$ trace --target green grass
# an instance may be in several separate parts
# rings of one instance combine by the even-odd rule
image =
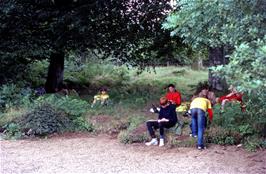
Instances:
[[[193,92],[192,86],[196,86],[199,82],[206,81],[208,76],[208,71],[196,71],[192,70],[188,67],[181,67],[169,66],[167,67],[157,67],[153,70],[148,72],[144,71],[139,74],[137,69],[131,69],[127,70],[129,76],[128,80],[123,82],[125,86],[109,86],[109,91],[111,102],[110,106],[89,109],[87,113],[88,117],[98,115],[108,115],[113,116],[117,118],[121,118],[126,117],[146,114],[148,110],[152,103],[158,104],[159,98],[165,95],[167,91],[163,88],[170,83],[175,84],[177,89],[180,91],[183,99],[190,97]],[[91,103],[93,99],[93,94],[90,88],[87,94],[81,97],[85,100]],[[94,94],[96,94],[98,90],[94,90]]]
[[[36,100],[33,104],[44,100],[62,110],[66,113],[72,115],[80,115],[80,111],[86,110],[84,116],[85,120],[77,120],[80,125],[83,125],[83,121],[90,123],[96,133],[109,133],[119,135],[122,142],[143,142],[148,138],[145,126],[143,128],[143,123],[150,118],[157,118],[156,114],[149,113],[148,111],[152,103],[158,104],[159,98],[165,95],[167,91],[163,88],[170,83],[175,84],[177,89],[181,92],[183,98],[186,98],[192,94],[192,86],[197,84],[202,81],[206,81],[208,76],[208,71],[194,71],[187,67],[177,67],[173,66],[163,67],[157,67],[148,71],[144,71],[140,74],[136,68],[128,69],[124,67],[119,67],[109,64],[98,65],[89,63],[78,70],[69,63],[65,70],[65,79],[69,80],[73,79],[74,83],[83,87],[75,89],[81,94],[79,98],[59,98],[55,100],[53,96],[42,97]],[[93,97],[98,91],[96,90],[103,86],[108,86],[110,98],[110,105],[103,107],[90,108]],[[23,114],[31,110],[25,106],[20,107],[16,106],[16,110],[12,109],[0,115],[0,122],[2,126],[19,118]],[[33,75],[35,83],[39,74]]]
[[[129,76],[128,80],[123,82],[124,86],[109,86],[109,92],[112,103],[108,106],[89,109],[86,116],[90,123],[91,121],[97,132],[106,133],[111,133],[115,132],[118,133],[118,138],[121,143],[134,143],[147,141],[149,138],[147,134],[146,126],[144,124],[146,120],[157,118],[157,114],[148,113],[148,111],[152,103],[158,104],[159,98],[165,95],[167,91],[163,88],[171,83],[175,84],[177,89],[181,92],[183,98],[189,99],[194,91],[193,86],[196,86],[199,82],[206,81],[208,77],[208,71],[196,71],[192,70],[188,67],[181,67],[169,66],[167,67],[157,67],[148,72],[144,70],[140,75],[137,69],[131,69],[127,70]],[[189,147],[194,146],[193,141],[188,137],[181,141],[175,140],[175,135],[172,133],[168,133],[167,140],[168,138],[169,145],[177,147],[178,146],[184,146]],[[189,133],[187,120],[185,120],[186,128],[182,130],[184,135],[188,135]],[[92,101],[94,95],[86,95],[85,100]],[[104,121],[96,122],[97,118]]]
[[[153,70],[152,68],[149,72],[145,71],[138,75],[136,70],[132,70],[129,72],[131,79],[132,83],[140,83],[149,84],[153,85],[153,88],[160,88],[165,86],[170,83],[171,83],[175,84],[177,89],[183,94],[186,95],[190,95],[191,93],[191,85],[195,85],[199,83],[199,82],[206,81],[208,77],[208,72],[206,71],[195,71],[193,70],[189,67],[183,67],[170,66],[166,67],[157,67]],[[166,92],[161,89],[161,92]]]
[[[195,90],[197,84],[208,79],[208,70],[194,71],[189,67],[178,67],[174,66],[150,68],[149,71],[144,71],[139,73],[138,69],[133,68],[119,67],[108,63],[102,64],[89,63],[79,67],[68,64],[65,70],[65,80],[69,80],[76,85],[76,89],[80,96],[65,97],[58,95],[47,95],[36,99],[32,98],[25,104],[23,96],[14,97],[15,91],[22,91],[16,86],[6,86],[6,90],[12,92],[0,92],[3,98],[7,98],[8,108],[5,108],[0,115],[0,127],[9,127],[11,136],[19,137],[17,130],[13,123],[24,115],[32,110],[36,104],[45,102],[66,113],[74,122],[76,127],[72,130],[79,131],[92,131],[95,133],[106,133],[116,137],[123,143],[141,143],[149,139],[146,128],[145,121],[151,119],[156,119],[158,115],[148,112],[152,104],[159,104],[159,98],[165,95],[167,91],[164,87],[171,83],[176,85],[177,90],[181,93],[183,101],[189,101]],[[239,105],[229,104],[226,107],[226,111],[223,115],[219,114],[220,111],[219,106],[214,107],[214,120],[210,128],[206,130],[206,142],[218,144],[237,144],[242,143],[248,149],[252,150],[259,147],[266,147],[266,142],[261,133],[265,125],[263,120],[257,123],[257,116],[255,117],[249,117],[248,112],[242,113],[240,109]],[[174,131],[166,131],[166,145],[173,147],[193,147],[195,144],[195,140],[189,137],[190,129],[189,127],[190,119],[180,116],[184,124],[182,131],[182,135],[177,138]],[[110,102],[109,106],[90,108],[94,96],[103,85],[109,88]],[[32,74],[31,77],[36,84],[40,79],[38,81],[39,74]],[[43,66],[40,70],[32,72],[42,72]],[[254,122],[249,122],[251,118]],[[254,105],[247,105],[249,107]]]

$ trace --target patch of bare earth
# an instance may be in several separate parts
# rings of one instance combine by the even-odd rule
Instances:
[[[0,173],[70,173],[138,173],[197,173],[247,173],[266,174],[266,151],[259,151],[255,153],[249,153],[242,149],[232,146],[226,147],[214,145],[210,146],[207,150],[199,151],[193,148],[189,148],[147,147],[143,144],[123,145],[116,140],[104,135],[95,136],[84,134],[70,134],[62,136],[55,136],[48,139],[23,140],[17,141],[0,141],[1,145],[1,168]]]

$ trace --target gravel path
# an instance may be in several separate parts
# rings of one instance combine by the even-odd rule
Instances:
[[[162,147],[146,147],[142,144],[126,145],[121,144],[116,140],[103,135],[97,137],[85,135],[56,137],[47,139],[37,140],[1,141],[1,166],[0,171],[2,174],[9,173],[95,173],[183,173],[245,173],[249,174],[254,173],[266,174],[266,151],[261,151],[254,153],[249,153],[241,149],[234,147],[225,147],[213,145],[206,150],[201,151],[191,148],[176,148]]]

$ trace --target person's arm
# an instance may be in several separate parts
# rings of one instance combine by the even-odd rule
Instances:
[[[212,109],[208,109],[207,111],[209,116],[210,121],[212,122],[213,116],[213,110]]]
[[[211,105],[211,103],[208,99],[208,107],[207,111],[209,116],[210,121],[212,122],[213,118],[213,111]]]
[[[158,122],[169,122],[169,119],[163,118],[161,119],[159,119]]]
[[[174,98],[174,103],[171,103],[177,105],[175,106],[180,106],[181,104],[181,96],[179,92],[176,92],[176,94]]]

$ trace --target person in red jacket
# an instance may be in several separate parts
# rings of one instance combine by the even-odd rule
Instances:
[[[219,98],[217,100],[218,103],[221,103],[221,112],[225,111],[224,110],[224,107],[227,102],[238,101],[240,104],[241,109],[244,113],[245,109],[245,107],[246,107],[242,99],[243,95],[243,93],[237,91],[235,87],[231,85],[230,85],[229,89],[230,93],[224,96],[222,96]]]
[[[181,96],[180,92],[179,92],[175,89],[175,85],[171,84],[169,84],[168,87],[168,91],[165,97],[167,98],[169,102],[177,107],[181,104]]]

